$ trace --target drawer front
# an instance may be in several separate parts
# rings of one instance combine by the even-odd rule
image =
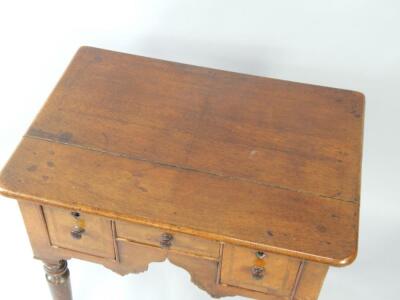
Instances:
[[[154,227],[145,225],[122,222],[116,222],[116,227],[117,237],[123,238],[134,241],[159,247],[178,251],[191,253],[202,256],[213,258],[219,258],[220,243],[217,241],[208,240],[190,235],[171,231],[167,231]]]
[[[166,259],[168,254],[167,250],[152,246],[132,242],[117,240],[117,244],[121,266],[123,273],[138,273],[143,272],[147,270],[150,263],[158,262],[162,262]]]
[[[84,253],[106,258],[115,258],[114,246],[111,221],[105,218],[59,208],[49,207],[43,207],[43,210],[47,225],[50,239],[53,246],[59,247]]]
[[[294,286],[300,265],[299,260],[284,256],[255,250],[243,247],[233,246],[228,244],[224,246],[221,271],[221,283],[280,296],[289,296]]]

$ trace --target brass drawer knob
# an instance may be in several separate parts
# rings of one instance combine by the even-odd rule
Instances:
[[[74,226],[71,231],[71,234],[72,238],[76,239],[77,240],[81,239],[83,234],[85,231],[85,229],[78,226]]]
[[[253,266],[251,270],[252,276],[254,279],[259,280],[263,278],[264,276],[265,271],[264,267],[254,266]]]
[[[173,238],[172,234],[168,233],[163,233],[161,236],[160,242],[160,246],[163,248],[167,248],[171,247]]]

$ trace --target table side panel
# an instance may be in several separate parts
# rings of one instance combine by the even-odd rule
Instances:
[[[102,258],[97,254],[90,255],[77,251],[51,246],[44,216],[41,206],[27,201],[20,201],[20,205],[35,257],[43,260],[56,262],[60,259],[78,258],[102,264],[120,274],[136,273],[146,271],[150,262],[161,262],[168,258],[174,264],[185,269],[189,272],[194,283],[215,297],[241,295],[257,299],[274,300],[287,300],[292,299],[288,292],[288,285],[285,293],[279,292],[279,289],[260,289],[260,285],[249,284],[249,280],[245,278],[242,282],[236,278],[243,278],[243,272],[239,269],[237,273],[232,273],[231,263],[244,265],[243,261],[254,263],[250,258],[254,255],[257,249],[245,249],[245,260],[229,259],[229,251],[238,246],[225,245],[226,251],[222,269],[220,269],[221,261],[189,255],[184,252],[172,251],[158,247],[146,245],[124,240],[119,240],[115,235],[118,254],[118,260],[114,260]],[[313,300],[317,299],[327,267],[324,265],[307,262],[295,281],[297,289],[293,289],[296,300]],[[275,279],[269,278],[267,285],[271,287],[271,282],[277,282],[277,278],[284,278],[285,283],[290,281],[292,286],[293,280],[283,274],[281,268],[276,269],[273,274],[270,267],[277,264],[267,264],[268,271],[266,275]],[[229,279],[234,278],[236,284],[245,288],[224,284],[226,270],[230,270]],[[60,213],[64,211],[57,208],[46,206],[45,211],[53,209]],[[100,218],[96,216],[85,216],[85,219]],[[222,270],[221,282],[218,273]],[[274,261],[277,256],[272,254]]]

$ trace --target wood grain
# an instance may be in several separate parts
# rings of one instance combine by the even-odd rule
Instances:
[[[62,260],[56,263],[51,263],[45,262],[44,267],[46,274],[46,279],[49,285],[53,300],[72,300],[72,295],[69,272],[68,266],[66,260]]]
[[[77,220],[71,216],[71,210],[67,210],[59,208],[49,207],[44,207],[43,211],[50,239],[52,246],[64,248],[81,252],[102,257],[115,259],[115,253],[111,228],[111,220],[82,213],[80,213],[80,218]],[[71,236],[71,232],[74,226],[81,226],[85,231],[79,240],[75,239]]]
[[[302,193],[274,188],[217,176],[162,166],[153,163],[112,156],[108,154],[41,140],[25,138],[2,173],[1,180],[9,196],[35,200],[41,202],[101,215],[111,218],[154,225],[163,228],[201,236],[206,238],[224,241],[338,265],[349,263],[355,256],[357,236],[358,204],[313,196]]]
[[[173,237],[169,249],[178,251],[191,253],[210,258],[218,258],[220,250],[220,243],[216,241],[206,239],[191,235],[185,234],[179,232],[167,230],[167,231],[156,227],[139,224],[136,224],[124,222],[116,222],[116,233],[117,237],[129,240],[160,247],[161,236],[165,233],[169,233]]]
[[[272,294],[289,297],[294,289],[296,279],[300,265],[300,261],[295,259],[280,255],[269,253],[265,253],[265,258],[259,260],[255,255],[257,250],[253,249],[235,246],[227,244],[224,247],[221,271],[221,282],[230,285]],[[263,278],[258,279],[252,278],[252,267],[256,266],[265,269]]]
[[[297,190],[347,201],[359,201],[359,181],[363,117],[363,97],[360,93],[196,67],[84,47],[77,54],[46,104],[26,135],[102,150],[145,160],[149,160],[221,175],[237,177],[285,189]]]
[[[186,65],[87,47],[81,47],[0,175],[0,194],[18,199],[35,256],[57,269],[60,261],[73,257],[100,263],[120,274],[145,270],[150,262],[168,260],[190,272],[193,281],[214,296],[242,295],[258,299],[279,300],[316,300],[329,265],[341,266],[351,263],[356,258],[358,238],[361,158],[364,110],[364,96],[357,92],[297,83]],[[257,250],[268,252],[266,275],[257,282],[247,276]],[[74,237],[79,239],[82,228],[87,230],[84,240],[74,241],[70,238],[71,217],[68,210],[78,210],[86,220],[79,220],[81,228],[73,230]],[[157,245],[159,236],[164,233],[173,234],[175,239],[172,244]]]
[[[31,244],[34,256],[34,258],[38,259],[50,264],[56,264],[61,260],[66,260],[71,258],[75,258],[101,264],[119,274],[123,275],[125,271],[116,259],[105,258],[73,250],[51,246],[50,239],[48,232],[46,223],[44,218],[43,209],[40,205],[26,201],[19,201],[19,206],[21,211]]]
[[[294,294],[293,300],[317,300],[321,289],[326,275],[330,266],[327,265],[309,262],[305,262],[299,280],[296,290]]]
[[[188,271],[191,277],[192,282],[212,296],[217,298],[225,296],[229,296],[242,295],[253,299],[268,300],[288,300],[290,298],[268,293],[261,293],[255,290],[244,289],[232,286],[225,285],[218,282],[218,266],[219,262],[214,260],[204,259],[187,255],[177,252],[169,252],[168,250],[142,244],[124,241],[118,241],[118,246],[121,256],[121,269],[123,273],[138,273],[146,271],[150,263],[161,262],[167,259],[172,263]]]

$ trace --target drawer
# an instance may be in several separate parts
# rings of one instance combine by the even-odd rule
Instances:
[[[223,253],[220,282],[224,284],[276,295],[281,296],[289,296],[294,286],[300,265],[300,261],[296,259],[284,256],[255,250],[243,247],[234,246],[227,244],[223,248]]]
[[[164,248],[198,255],[213,258],[219,258],[220,244],[218,241],[209,240],[197,237],[187,234],[180,233],[172,231],[167,231],[154,227],[145,225],[122,222],[116,222],[116,231],[117,237],[124,238],[129,240]]]
[[[43,210],[51,243],[54,246],[106,258],[115,258],[115,254],[111,221],[108,219],[80,212],[51,207],[43,207]]]

